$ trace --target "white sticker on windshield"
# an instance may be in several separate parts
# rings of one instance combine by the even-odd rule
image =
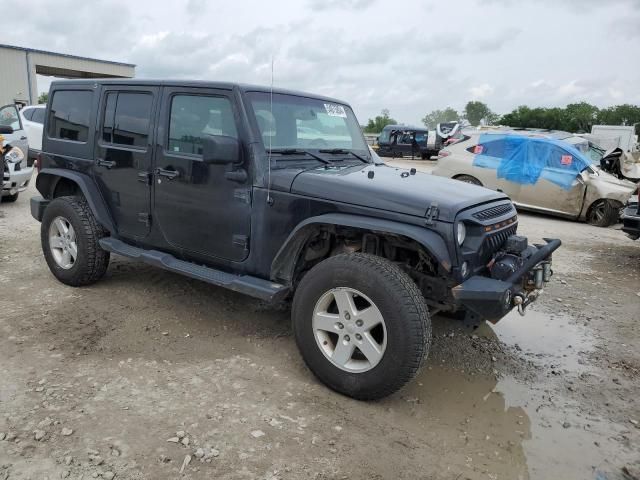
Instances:
[[[343,106],[342,105],[334,104],[329,104],[325,103],[324,105],[327,113],[329,116],[346,118],[347,116],[346,112]]]

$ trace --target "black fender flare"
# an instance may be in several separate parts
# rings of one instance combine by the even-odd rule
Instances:
[[[414,240],[424,247],[427,251],[439,264],[445,271],[450,272],[452,267],[451,260],[447,246],[443,238],[437,233],[424,227],[378,218],[338,213],[331,213],[308,218],[297,225],[291,233],[274,258],[271,267],[271,279],[275,281],[284,281],[286,285],[291,283],[296,264],[304,246],[309,238],[316,230],[318,225],[331,225],[356,228],[381,233],[400,235]]]
[[[83,194],[97,221],[113,235],[117,234],[114,222],[107,206],[95,182],[89,175],[71,170],[55,168],[45,168],[40,171],[36,180],[36,187],[43,197],[49,200],[53,200],[53,195],[56,186],[62,177],[63,178],[70,180],[77,184]]]

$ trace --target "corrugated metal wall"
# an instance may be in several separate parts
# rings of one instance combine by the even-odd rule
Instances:
[[[26,52],[12,49],[0,48],[0,106],[7,104],[12,103],[16,100],[29,100],[29,86],[26,59]]]
[[[135,73],[135,66],[74,57],[42,52],[16,49],[0,46],[0,106],[17,101],[25,101],[29,103],[37,103],[38,96],[36,74],[51,75],[64,78],[130,77],[134,77]]]

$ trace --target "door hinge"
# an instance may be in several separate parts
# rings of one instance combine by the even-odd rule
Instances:
[[[249,237],[245,235],[233,235],[233,244],[234,246],[243,248],[245,250],[249,249],[248,248]]]
[[[247,189],[235,189],[234,192],[234,199],[249,204],[251,203],[251,190]]]
[[[138,172],[137,175],[137,179],[138,181],[147,185],[151,185],[151,176],[150,172]]]
[[[138,221],[145,224],[147,227],[150,226],[151,220],[151,216],[150,214],[146,212],[141,212],[143,213],[138,213]]]
[[[434,202],[430,206],[427,210],[425,216],[426,216],[425,223],[427,225],[433,225],[433,221],[438,219],[439,211],[438,204]]]

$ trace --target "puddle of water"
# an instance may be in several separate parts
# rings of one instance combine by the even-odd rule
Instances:
[[[524,318],[515,311],[513,311],[498,323],[490,326],[502,342],[510,346],[518,346],[522,351],[525,357],[537,363],[551,363],[558,366],[562,370],[583,371],[587,368],[580,358],[581,353],[589,352],[594,349],[594,339],[588,335],[584,328],[578,324],[571,323],[571,317],[560,313],[553,313],[549,314],[539,311],[529,310]]]

